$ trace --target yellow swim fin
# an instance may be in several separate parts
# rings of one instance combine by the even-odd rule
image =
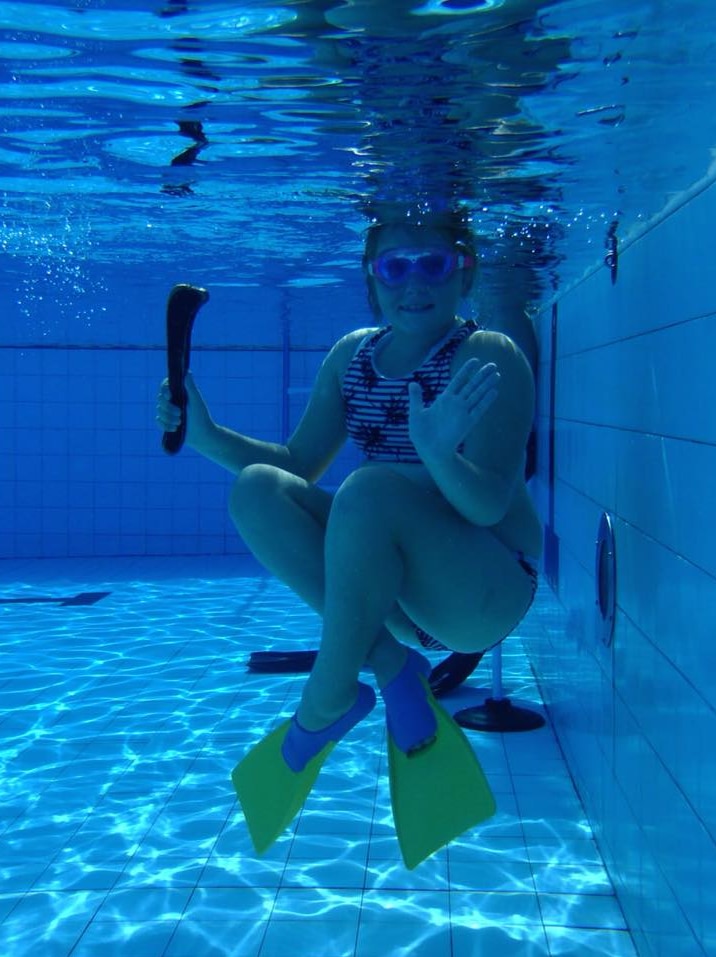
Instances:
[[[358,694],[355,702],[346,713],[330,725],[318,731],[307,731],[299,725],[296,716],[282,724],[258,743],[235,768],[230,776],[242,807],[253,844],[259,854],[264,853],[290,823],[303,805],[314,784],[322,765],[337,743],[374,708],[376,698],[373,688],[358,682]]]
[[[421,677],[428,690],[428,699],[437,721],[437,734],[435,740],[425,748],[409,756],[400,750],[389,735],[388,744],[390,788],[395,828],[402,856],[407,868],[412,869],[445,845],[495,813],[496,803],[483,770],[464,732],[434,698],[425,679]]]
[[[264,854],[290,823],[303,805],[314,784],[323,763],[335,746],[336,742],[330,742],[299,772],[295,772],[288,767],[282,756],[282,745],[291,723],[288,719],[254,747],[233,770],[231,778],[242,808],[253,844],[258,854]]]

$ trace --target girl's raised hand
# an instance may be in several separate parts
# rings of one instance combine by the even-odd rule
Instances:
[[[473,358],[468,360],[430,406],[425,407],[419,383],[413,381],[409,386],[409,435],[420,457],[424,459],[451,455],[485,414],[497,397],[500,377],[499,371],[494,363],[481,364],[479,359]]]

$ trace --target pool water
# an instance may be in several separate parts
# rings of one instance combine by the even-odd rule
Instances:
[[[634,957],[634,946],[596,847],[602,848],[639,951],[652,957],[693,957],[716,947],[716,924],[703,889],[716,885],[715,794],[708,758],[716,717],[709,613],[716,605],[714,556],[703,533],[714,515],[713,333],[714,115],[716,4],[703,0],[340,0],[155,0],[0,0],[0,290],[4,318],[0,332],[0,828],[0,956],[183,957],[493,957]],[[498,815],[410,873],[402,866],[391,822],[381,707],[334,752],[302,813],[263,860],[251,848],[228,775],[247,749],[297,705],[303,678],[249,674],[244,663],[253,649],[316,647],[318,619],[247,559],[226,513],[229,477],[187,450],[175,459],[163,454],[153,417],[157,387],[165,372],[165,310],[168,291],[179,281],[205,286],[212,296],[195,327],[191,364],[216,420],[269,441],[283,442],[297,422],[323,356],[340,335],[371,322],[360,263],[366,225],[397,210],[417,217],[458,204],[478,237],[479,281],[461,314],[513,335],[526,328],[539,339],[536,501],[551,537],[542,586],[530,615],[504,646],[505,688],[511,697],[540,710],[540,682],[551,713],[544,729],[518,735],[469,734],[498,796]],[[594,538],[603,510],[614,517],[619,555],[615,638],[609,649],[595,633]],[[485,699],[491,683],[487,663],[446,703],[455,710]],[[333,489],[357,461],[348,449],[323,479]],[[549,720],[557,729],[589,815],[580,804]]]
[[[370,218],[408,204],[414,210],[463,202],[479,237],[482,304],[517,295],[529,308],[603,261],[615,236],[622,245],[680,194],[708,174],[712,164],[713,38],[716,33],[716,7],[701,0],[624,0],[607,6],[598,0],[426,0],[353,0],[343,3],[192,0],[83,0],[18,3],[0,0],[0,173],[3,242],[23,327],[51,341],[69,322],[71,343],[87,328],[108,330],[117,342],[107,295],[115,294],[107,270],[116,261],[149,283],[180,265],[205,285],[252,289],[257,286],[315,290],[349,283],[361,253],[360,233]]]
[[[3,855],[0,895],[0,950],[9,957],[87,957],[131,954],[136,957],[284,957],[295,952],[310,957],[443,957],[595,955],[634,957],[630,936],[551,727],[515,735],[468,732],[494,790],[499,808],[495,816],[410,872],[402,864],[391,819],[382,708],[376,709],[333,754],[299,817],[263,859],[254,854],[228,775],[250,746],[295,708],[304,677],[253,674],[244,667],[251,650],[316,646],[320,620],[277,581],[260,573],[247,559],[222,558],[24,562],[0,569],[4,640],[0,668],[2,759],[0,798]],[[540,711],[540,694],[521,643],[543,627],[547,597],[543,595],[502,654],[505,692],[520,704]],[[442,700],[451,711],[481,703],[490,691],[490,668],[484,663],[463,688]]]

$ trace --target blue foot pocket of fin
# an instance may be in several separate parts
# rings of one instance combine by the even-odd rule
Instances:
[[[386,707],[386,716],[388,732],[391,739],[405,754],[412,756],[424,750],[437,738],[437,724],[433,710],[430,706],[430,692],[425,680],[430,671],[430,664],[428,660],[413,649],[408,649],[408,656],[401,670],[381,691]]]

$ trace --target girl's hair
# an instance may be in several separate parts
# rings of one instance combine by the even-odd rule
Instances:
[[[473,285],[477,269],[477,261],[476,238],[466,221],[464,214],[458,211],[446,211],[428,215],[412,221],[408,218],[399,218],[376,223],[370,226],[366,232],[362,265],[365,273],[368,301],[371,311],[376,318],[381,318],[381,313],[375,289],[375,279],[367,273],[367,265],[375,259],[379,240],[383,230],[395,225],[424,226],[439,230],[447,235],[451,245],[459,247],[473,259],[473,265],[464,270],[463,295],[467,295]]]

